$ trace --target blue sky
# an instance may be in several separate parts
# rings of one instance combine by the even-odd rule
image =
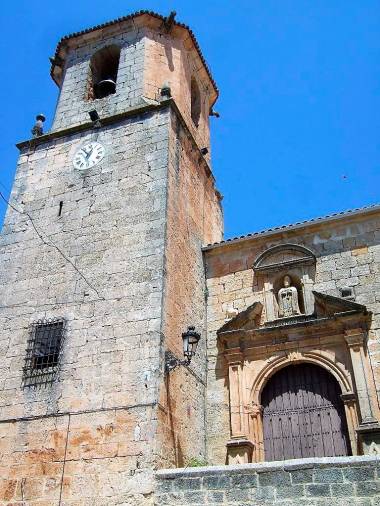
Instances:
[[[0,168],[0,191],[11,187],[18,153],[14,143],[29,138],[35,115],[40,111],[46,114],[48,128],[53,116],[58,90],[49,75],[49,60],[61,36],[142,9],[151,9],[163,14],[176,10],[178,20],[189,24],[197,37],[220,90],[220,97],[215,108],[221,115],[220,119],[211,118],[213,170],[220,190],[224,196],[225,232],[227,237],[379,202],[380,174],[380,2],[372,0],[309,0],[169,1],[81,0],[77,2],[15,0],[3,3],[0,24],[0,47],[2,70],[0,84],[1,107]],[[3,219],[4,207],[0,202],[0,223]]]

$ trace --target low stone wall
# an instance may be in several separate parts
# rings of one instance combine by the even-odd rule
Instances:
[[[157,487],[156,506],[213,505],[249,506],[274,505],[320,506],[380,506],[380,457],[360,456],[293,460],[246,465],[190,468],[157,471],[156,475]]]

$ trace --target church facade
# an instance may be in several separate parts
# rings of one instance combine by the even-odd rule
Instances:
[[[0,317],[2,361],[0,372],[0,505],[154,505],[156,470],[198,464],[235,465],[308,458],[378,455],[380,451],[379,399],[380,379],[380,284],[380,205],[224,241],[221,199],[211,172],[209,122],[219,93],[193,33],[172,14],[166,17],[147,11],[143,11],[62,38],[52,59],[51,76],[61,89],[51,131],[43,133],[43,115],[39,115],[32,138],[18,144],[20,158],[0,240],[1,296]],[[194,337],[199,342],[194,355],[189,342]],[[174,497],[163,504],[179,504]]]
[[[299,458],[378,453],[378,403],[379,371],[378,367],[379,339],[377,327],[378,287],[377,265],[379,209],[375,206],[364,209],[271,230],[204,248],[208,282],[208,344],[209,348],[208,405],[209,450],[218,463],[226,457],[232,463]]]

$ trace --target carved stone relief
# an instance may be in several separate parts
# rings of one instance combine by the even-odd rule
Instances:
[[[312,294],[315,299],[315,313],[311,315],[297,315],[281,319],[269,326],[262,326],[260,315],[264,307],[257,301],[220,328],[217,335],[224,348],[224,356],[228,364],[229,378],[231,436],[227,444],[228,463],[260,462],[265,458],[265,449],[263,431],[263,417],[261,403],[261,394],[269,378],[284,367],[296,364],[306,363],[315,365],[325,369],[335,378],[340,388],[352,454],[380,452],[380,414],[376,399],[376,390],[366,347],[368,325],[371,315],[363,305],[337,297],[313,291]],[[290,311],[295,313],[302,309],[290,298]],[[291,291],[289,295],[294,296],[295,291]]]
[[[291,285],[291,280],[290,276],[286,275],[283,280],[283,287],[278,292],[278,308],[279,306],[278,316],[281,318],[302,314],[299,307],[298,294],[297,288]]]
[[[253,267],[255,274],[263,288],[263,298],[265,306],[266,321],[272,321],[281,318],[292,317],[303,314],[312,314],[314,310],[314,298],[312,292],[315,273],[315,256],[310,250],[302,246],[291,244],[273,246],[261,254],[255,262]]]

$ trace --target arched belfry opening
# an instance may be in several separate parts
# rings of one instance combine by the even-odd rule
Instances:
[[[191,117],[193,122],[196,127],[198,127],[201,113],[201,96],[198,84],[194,76],[191,80]]]
[[[293,365],[289,365],[279,370],[270,377],[262,392],[261,399],[263,423],[263,436],[265,460],[268,461],[312,457],[343,456],[351,454],[346,417],[339,384],[333,376],[325,369],[312,363],[301,363]]]
[[[89,100],[104,98],[116,92],[116,87],[120,55],[120,48],[114,44],[103,48],[95,53],[92,57],[90,63],[90,69],[88,95]]]

